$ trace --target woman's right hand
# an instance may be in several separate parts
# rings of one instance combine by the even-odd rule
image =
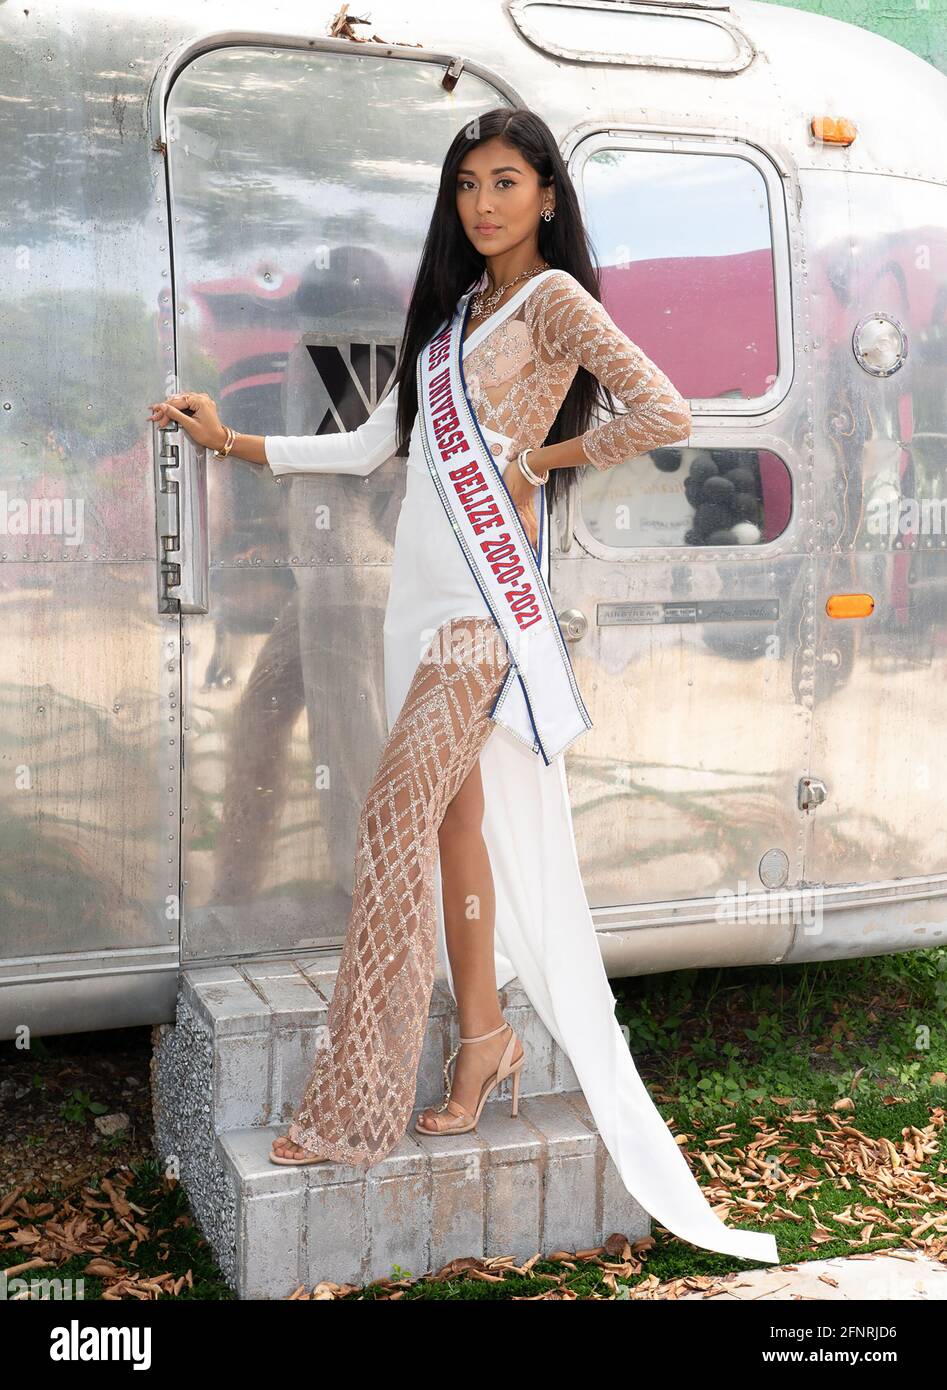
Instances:
[[[206,393],[194,392],[182,392],[170,396],[163,401],[151,405],[150,420],[164,427],[172,420],[177,421],[197,445],[214,449],[223,448],[227,440],[227,431],[220,421],[215,403]],[[190,410],[190,415],[184,412]]]

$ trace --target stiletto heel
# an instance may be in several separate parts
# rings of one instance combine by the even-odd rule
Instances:
[[[495,1029],[473,1038],[460,1038],[458,1046],[451,1054],[444,1068],[445,1082],[445,1100],[434,1113],[447,1111],[461,1122],[454,1125],[438,1123],[437,1129],[423,1126],[419,1115],[413,1128],[421,1134],[461,1134],[475,1129],[487,1097],[509,1076],[513,1076],[513,1095],[511,1116],[517,1117],[520,1075],[525,1061],[525,1050],[515,1062],[511,1061],[519,1039],[509,1023],[505,1021]],[[483,1085],[476,1110],[473,1115],[457,1102],[449,1099],[451,1082],[448,1070],[461,1045],[484,1040],[500,1032],[505,1028],[510,1028],[510,1037],[494,1073]]]

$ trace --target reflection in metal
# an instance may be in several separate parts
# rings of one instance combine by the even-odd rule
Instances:
[[[405,469],[395,458],[367,478],[325,475],[280,480],[241,460],[203,457],[200,450],[172,465],[178,431],[154,440],[147,404],[179,388],[209,391],[232,428],[254,434],[347,430],[363,422],[389,381],[444,152],[457,129],[484,110],[525,97],[551,124],[576,178],[610,312],[692,401],[694,432],[677,457],[658,451],[602,475],[591,468],[551,526],[553,601],[585,632],[569,648],[595,726],[566,758],[579,856],[609,969],[616,973],[698,963],[812,958],[930,944],[947,923],[943,770],[947,763],[947,523],[947,106],[944,77],[906,51],[864,32],[777,5],[740,9],[749,65],[723,77],[711,67],[732,52],[684,45],[700,30],[730,45],[734,19],[725,6],[555,6],[556,41],[521,35],[537,8],[482,0],[475,7],[395,0],[386,44],[314,38],[310,5],[284,0],[278,26],[235,30],[231,5],[125,7],[120,26],[96,0],[55,0],[35,14],[0,5],[0,195],[9,254],[0,330],[0,596],[5,616],[0,655],[0,923],[0,1037],[27,1019],[38,1033],[171,1019],[181,961],[298,953],[338,940],[347,919],[357,814],[385,734],[380,632]],[[775,921],[722,924],[715,895],[753,882],[774,846],[789,862],[778,887],[820,897],[820,933]],[[707,481],[749,468],[754,515],[696,518]],[[858,111],[859,140],[847,151],[812,144],[807,123],[830,88],[837,111]],[[874,612],[856,624],[828,617],[828,594],[872,593]],[[659,24],[668,42],[601,45],[609,24],[636,35]],[[828,793],[810,812],[797,807],[798,782],[816,771]],[[854,326],[879,314],[885,336],[869,346],[861,369]],[[689,500],[683,481],[709,459],[700,492]],[[160,487],[193,480],[193,507]],[[595,84],[573,82],[575,64],[592,57]],[[880,84],[893,100],[865,105]]]

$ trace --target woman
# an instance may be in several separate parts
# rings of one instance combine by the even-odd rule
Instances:
[[[458,1005],[459,1038],[444,1104],[420,1112],[414,1127],[419,1134],[462,1133],[474,1128],[488,1094],[512,1075],[514,1116],[525,1049],[500,1012],[497,989],[516,976],[545,1026],[569,1057],[605,1144],[627,1188],[656,1219],[693,1244],[750,1258],[779,1260],[773,1236],[730,1229],[714,1214],[636,1071],[619,1025],[579,870],[562,753],[590,724],[549,599],[548,509],[586,464],[603,469],[689,435],[691,411],[667,378],[616,326],[603,308],[573,185],[548,126],[534,112],[499,108],[463,128],[448,151],[407,317],[392,391],[360,428],[340,435],[247,437],[223,426],[209,397],[182,392],[153,407],[152,420],[179,422],[197,443],[270,467],[272,473],[343,472],[365,476],[396,452],[407,455],[407,487],[398,522],[384,633],[386,700],[390,733],[359,819],[352,910],[321,1046],[296,1117],[270,1153],[274,1163],[377,1162],[401,1139],[409,1122],[438,953]],[[610,391],[626,410],[589,429],[594,404],[609,405]]]

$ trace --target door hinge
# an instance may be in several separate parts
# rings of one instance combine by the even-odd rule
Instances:
[[[455,57],[451,62],[444,72],[441,83],[442,87],[448,92],[452,92],[455,88],[465,67],[465,60],[461,57]]]

